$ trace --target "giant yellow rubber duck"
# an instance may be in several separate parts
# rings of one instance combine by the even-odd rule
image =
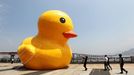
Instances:
[[[78,36],[71,30],[73,30],[73,26],[71,18],[65,13],[61,11],[57,10],[50,10],[46,12],[45,12],[39,17],[38,24],[38,32],[36,36],[26,38],[21,44],[18,48],[18,54],[21,61],[26,68],[33,69],[39,69],[37,70],[46,69],[57,69],[67,67],[70,62],[72,57],[72,53],[68,45],[67,44],[68,39],[71,38]]]

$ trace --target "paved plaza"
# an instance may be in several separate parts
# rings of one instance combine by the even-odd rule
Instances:
[[[18,63],[13,64],[7,63],[0,63],[0,75],[126,75],[124,72],[124,74],[119,74],[120,70],[119,68],[119,64],[111,64],[111,65],[113,69],[113,70],[108,71],[104,71],[103,68],[104,67],[103,64],[87,64],[88,70],[86,71],[84,71],[83,64],[70,64],[68,68],[55,70],[31,70],[24,68],[22,64]],[[127,71],[128,69],[128,73],[127,75],[133,75],[134,75],[134,64],[125,64],[124,67]]]

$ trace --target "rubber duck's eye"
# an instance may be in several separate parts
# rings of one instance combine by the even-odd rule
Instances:
[[[60,21],[61,23],[65,23],[67,21],[62,17],[61,16]]]

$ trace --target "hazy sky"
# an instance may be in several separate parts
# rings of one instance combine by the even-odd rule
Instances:
[[[76,39],[70,39],[69,42],[73,52],[91,54],[109,54],[121,52],[127,50],[131,48],[134,48],[134,0],[0,0],[0,51],[17,51],[17,48],[21,41],[27,37],[36,35],[37,33],[37,23],[39,15],[43,12],[49,10],[60,10],[65,12],[69,14],[73,21],[73,23],[75,27],[74,31],[79,35]]]

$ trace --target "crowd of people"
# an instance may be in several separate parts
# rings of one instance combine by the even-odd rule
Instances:
[[[108,71],[113,69],[112,68],[110,64],[109,58],[106,54],[104,57],[105,61],[104,62],[104,71]],[[123,65],[124,67],[124,61],[122,55],[123,54],[119,54],[119,58],[120,70],[121,70],[120,74],[123,74],[123,71],[126,72],[127,75],[128,71],[124,69]],[[83,65],[85,69],[86,72],[87,68],[86,66],[88,57],[89,56],[85,56],[83,57],[84,63],[84,65]]]

